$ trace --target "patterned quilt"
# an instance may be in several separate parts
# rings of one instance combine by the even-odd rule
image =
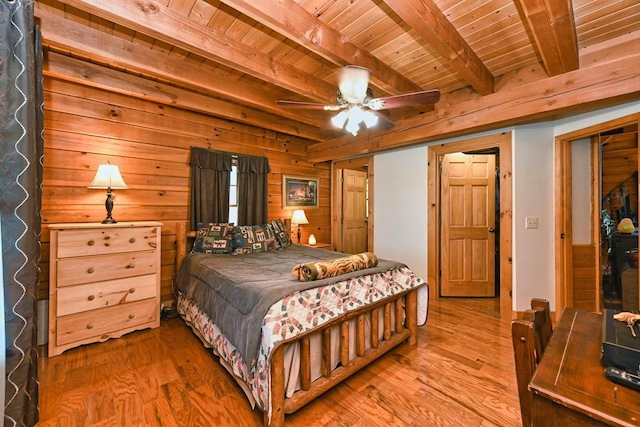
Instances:
[[[201,336],[213,349],[222,358],[232,367],[233,372],[247,384],[255,401],[262,410],[271,413],[269,360],[272,351],[276,344],[310,330],[344,314],[398,293],[421,286],[418,292],[428,294],[428,289],[423,280],[406,267],[401,267],[370,275],[350,278],[339,282],[293,293],[273,304],[266,314],[261,331],[261,342],[257,364],[250,366],[243,360],[240,353],[211,321],[206,313],[192,300],[184,294],[180,295],[178,301],[178,311],[185,320],[198,330]],[[426,303],[427,297],[417,299]]]
[[[196,302],[234,345],[248,364],[252,365],[257,363],[260,344],[260,329],[269,308],[275,303],[289,294],[349,279],[378,273],[405,266],[398,262],[380,259],[375,267],[308,282],[299,280],[290,273],[296,264],[334,259],[345,255],[337,252],[297,245],[293,245],[281,250],[267,251],[244,255],[216,254],[189,254],[185,259],[176,280],[177,289]]]

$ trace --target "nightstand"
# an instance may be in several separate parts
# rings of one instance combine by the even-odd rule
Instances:
[[[105,341],[136,330],[159,327],[160,321],[160,310],[161,222],[121,222],[114,224],[80,223],[76,224],[50,224],[49,333],[48,356],[56,356],[68,349],[84,344]]]
[[[306,244],[302,244],[302,245],[310,247],[321,248],[326,249],[330,249],[332,248],[332,244],[330,243],[317,243],[314,245]]]

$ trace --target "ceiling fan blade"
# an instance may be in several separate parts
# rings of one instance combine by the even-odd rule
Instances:
[[[311,103],[307,102],[291,101],[278,100],[275,104],[290,108],[307,109],[316,110],[333,111],[337,111],[341,109],[346,107],[346,105],[332,104],[329,105],[325,104]]]
[[[390,120],[389,115],[388,113],[380,111],[370,110],[370,111],[378,117],[378,121],[374,128],[375,129],[386,130],[384,131],[389,130],[395,126],[395,123]]]
[[[428,90],[423,91],[372,99],[368,101],[367,105],[370,109],[375,110],[388,109],[411,106],[420,105],[433,104],[440,100],[440,90]]]
[[[279,100],[275,104],[285,107],[304,109],[317,109],[324,110],[326,106],[325,104],[311,103],[307,102],[289,101]]]

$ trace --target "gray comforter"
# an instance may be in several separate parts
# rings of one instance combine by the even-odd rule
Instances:
[[[177,286],[179,291],[196,302],[240,353],[249,367],[257,360],[263,319],[271,305],[291,293],[342,281],[350,278],[363,276],[405,266],[404,264],[392,261],[382,260],[375,267],[321,280],[306,282],[300,281],[290,273],[295,265],[315,260],[334,259],[345,255],[337,252],[297,245],[293,245],[283,250],[236,256],[225,254],[189,254],[185,259],[177,278]]]

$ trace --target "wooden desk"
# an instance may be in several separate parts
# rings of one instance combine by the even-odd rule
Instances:
[[[529,385],[530,389],[533,393],[533,403],[532,418],[534,426],[554,427],[593,426],[640,426],[640,392],[614,383],[605,377],[604,368],[600,362],[603,315],[567,308],[563,313],[539,365]]]

